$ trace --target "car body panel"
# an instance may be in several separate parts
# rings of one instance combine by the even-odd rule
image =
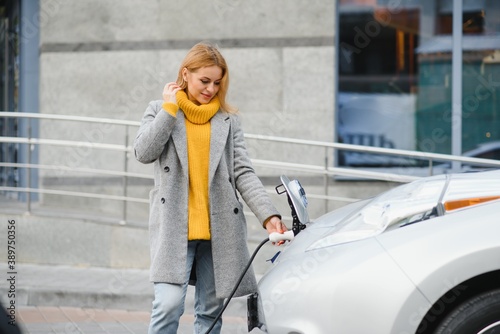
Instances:
[[[478,173],[441,175],[427,178],[395,188],[375,198],[353,203],[324,215],[309,223],[281,253],[271,268],[259,282],[259,312],[267,330],[270,334],[293,333],[321,334],[326,333],[415,333],[423,318],[435,303],[448,291],[458,294],[462,292],[460,284],[474,277],[500,269],[500,199],[447,212],[439,212],[433,209],[450,200],[454,201],[469,197],[489,197],[496,194],[500,196],[500,171]],[[379,224],[384,228],[369,236],[339,241],[331,236],[339,233],[364,210],[367,224],[358,225],[360,230],[371,224]],[[413,221],[404,215],[416,215],[423,210],[433,214]],[[322,239],[327,242],[318,243]]]
[[[387,320],[399,313],[399,307],[407,299],[419,300],[423,308],[430,304],[415,288],[413,284],[373,237],[359,242],[315,250],[293,260],[282,261],[279,266],[267,273],[259,283],[261,296],[267,296],[260,299],[268,325],[268,332],[277,334],[290,332],[311,334],[338,333],[375,333],[372,329],[377,328],[377,333],[390,333],[393,321]],[[359,314],[366,311],[371,314],[360,322]],[[325,274],[336,277],[326,283],[323,279]],[[386,304],[398,307],[381,307]],[[270,321],[274,318],[279,318],[278,322]],[[366,277],[370,277],[369,284],[366,283]],[[392,294],[394,288],[399,294]],[[267,281],[275,282],[267,285]]]

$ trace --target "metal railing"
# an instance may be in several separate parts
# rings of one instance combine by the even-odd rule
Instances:
[[[139,128],[140,122],[100,118],[32,113],[0,112],[0,118],[23,118],[28,120],[67,121],[82,123],[106,124],[124,127],[124,137],[121,144],[113,144],[89,141],[24,137],[0,137],[0,144],[5,143],[23,145],[27,148],[27,161],[16,163],[0,161],[0,167],[30,170],[67,171],[112,177],[118,177],[122,179],[121,195],[116,195],[56,189],[47,189],[39,185],[32,185],[30,178],[30,172],[26,173],[28,179],[25,187],[0,186],[0,192],[26,193],[26,209],[29,213],[32,209],[31,193],[41,194],[67,196],[119,201],[123,203],[123,207],[120,219],[120,223],[126,224],[127,220],[127,204],[132,203],[138,203],[149,204],[149,199],[142,197],[134,197],[129,195],[129,180],[133,178],[147,180],[153,180],[153,175],[131,172],[128,167],[133,149],[131,145],[130,130]],[[479,164],[500,169],[500,162],[487,159],[481,159],[394,149],[380,148],[356,145],[306,140],[251,134],[246,134],[244,138],[252,140],[280,143],[287,145],[295,144],[307,147],[318,147],[324,150],[324,165],[310,165],[297,162],[288,162],[257,159],[252,159],[254,166],[269,168],[280,172],[285,171],[295,171],[324,177],[324,189],[323,194],[308,193],[308,197],[330,201],[352,201],[353,199],[329,196],[328,189],[331,178],[337,176],[345,177],[396,182],[409,182],[419,178],[419,176],[362,170],[361,169],[333,167],[333,162],[329,162],[329,157],[335,151],[345,151],[402,157],[427,161],[429,174],[433,173],[433,163],[437,161],[469,163]],[[40,164],[33,162],[32,153],[36,146],[55,146],[75,148],[85,147],[94,150],[106,150],[123,154],[123,170],[113,170],[98,168],[69,167],[64,165]],[[32,131],[25,131],[28,135]]]

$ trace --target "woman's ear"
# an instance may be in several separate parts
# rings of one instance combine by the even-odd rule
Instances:
[[[188,69],[185,66],[182,70],[182,75],[185,82],[187,82]]]

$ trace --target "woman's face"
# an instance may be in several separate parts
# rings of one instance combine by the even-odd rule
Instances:
[[[203,67],[194,72],[191,72],[185,68],[183,70],[184,79],[187,83],[187,93],[189,100],[198,105],[209,103],[218,92],[220,87],[220,82],[222,78],[222,69],[218,66],[215,65],[207,67]]]

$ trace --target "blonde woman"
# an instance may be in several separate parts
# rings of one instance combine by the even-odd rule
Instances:
[[[188,283],[196,285],[194,333],[205,333],[222,308],[224,299],[230,294],[249,259],[249,254],[246,245],[246,223],[239,195],[243,199],[269,233],[276,232],[282,233],[287,230],[253,168],[246,149],[243,135],[236,110],[225,102],[229,83],[229,74],[225,59],[216,47],[207,43],[199,43],[188,52],[179,69],[177,81],[165,84],[162,100],[151,102],[145,112],[134,143],[135,156],[141,163],[154,163],[154,187],[150,193],[150,211],[149,226],[151,259],[150,278],[154,285],[154,299],[149,333],[176,333],[184,307],[184,302]],[[254,273],[250,268],[234,296],[241,296],[255,292],[257,288]],[[223,320],[219,320],[211,333],[220,333]]]

